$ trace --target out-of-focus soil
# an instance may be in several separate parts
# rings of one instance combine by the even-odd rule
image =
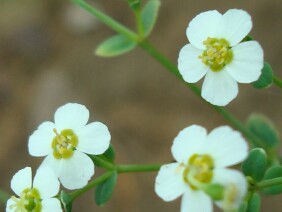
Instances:
[[[86,105],[91,113],[91,121],[101,121],[109,127],[112,137],[112,143],[116,150],[117,163],[165,163],[172,160],[170,149],[173,139],[181,129],[192,124],[203,125],[209,130],[221,125],[228,124],[225,119],[197,97],[157,62],[140,49],[119,57],[107,59],[98,57],[93,54],[95,47],[106,38],[114,34],[113,31],[73,6],[71,2],[50,0],[41,1],[35,0],[24,1],[20,0],[0,0],[0,138],[1,142],[0,155],[0,187],[12,192],[9,186],[11,178],[16,171],[26,166],[31,166],[35,171],[43,158],[34,158],[28,155],[27,145],[28,137],[42,121],[53,120],[54,110],[67,102],[78,102]],[[272,66],[277,76],[282,77],[282,65],[281,61],[282,49],[282,0],[239,0],[235,1],[209,0],[163,0],[158,21],[150,39],[172,62],[176,63],[180,48],[187,43],[185,32],[188,23],[194,16],[203,11],[214,9],[224,12],[231,8],[240,8],[250,12],[254,25],[251,33],[264,48],[265,58]],[[132,212],[155,211],[179,211],[180,200],[169,203],[164,202],[154,193],[154,181],[156,173],[148,174],[123,174],[118,177],[118,184],[111,200],[103,207],[96,206],[93,200],[93,190],[85,194],[74,203],[74,211],[105,211]],[[263,113],[270,117],[281,133],[282,124],[281,114],[282,102],[282,92],[274,86],[265,90],[256,90],[250,85],[241,85],[238,97],[226,108],[244,122],[252,112]],[[134,27],[134,19],[125,1],[108,0],[98,1],[91,2],[121,22],[130,27]],[[266,198],[262,205],[263,211],[279,212],[282,206],[278,196]]]

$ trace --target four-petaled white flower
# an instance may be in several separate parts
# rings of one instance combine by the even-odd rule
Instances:
[[[193,125],[182,130],[174,140],[171,150],[176,162],[162,166],[156,178],[155,187],[156,194],[165,201],[171,201],[183,195],[181,205],[181,212],[197,212],[202,211],[207,212],[212,211],[212,198],[205,192],[208,186],[217,185],[222,185],[223,191],[222,193],[223,197],[216,201],[217,205],[227,210],[231,210],[239,206],[247,190],[247,183],[244,176],[238,171],[225,168],[234,165],[244,160],[247,156],[248,148],[246,141],[242,138],[241,134],[233,130],[227,126],[222,126],[215,129],[207,135],[206,129],[200,126]]]
[[[246,11],[235,9],[231,9],[222,15],[216,10],[204,12],[196,16],[190,23],[187,29],[186,34],[190,43],[184,46],[179,53],[178,64],[178,68],[184,80],[189,83],[195,83],[205,76],[201,94],[204,99],[212,104],[220,106],[225,106],[238,95],[238,83],[248,83],[256,81],[260,77],[263,64],[263,50],[257,41],[251,41],[241,42],[248,34],[252,27],[252,23],[250,15]]]
[[[56,198],[53,197],[58,194],[60,185],[58,179],[50,168],[46,167],[42,167],[38,169],[32,183],[32,171],[30,167],[26,167],[26,168],[19,170],[13,177],[11,181],[11,188],[19,197],[12,196],[7,202],[6,208],[6,212],[27,212],[31,211],[38,212],[62,212],[60,201]]]
[[[29,153],[33,156],[47,156],[43,161],[42,166],[48,166],[52,168],[62,184],[62,185],[68,189],[77,189],[86,185],[94,173],[94,165],[91,159],[86,154],[98,155],[104,153],[108,148],[110,144],[110,139],[111,137],[107,127],[103,124],[99,122],[95,122],[87,124],[89,117],[89,111],[85,106],[74,103],[69,103],[59,108],[55,111],[54,122],[43,122],[34,133],[30,136],[28,145],[29,149]]]

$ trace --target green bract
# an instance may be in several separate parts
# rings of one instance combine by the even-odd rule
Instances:
[[[267,156],[264,150],[260,148],[255,148],[257,149],[252,149],[249,153],[249,154],[246,160],[243,162],[241,167],[243,172],[246,176],[250,176],[253,180],[257,182],[261,181],[265,173],[267,166]]]
[[[259,195],[260,194],[254,193],[249,200],[248,204],[248,208],[247,208],[246,212],[260,212],[261,203],[261,199]]]
[[[274,178],[281,177],[282,175],[282,166],[274,166],[270,168],[266,171],[264,178],[264,180],[272,179]],[[274,185],[276,186],[271,186],[262,190],[265,194],[273,195],[277,194],[282,193],[282,185]]]
[[[117,181],[117,172],[113,172],[113,174],[106,180],[102,183],[100,184],[96,187],[95,198],[96,204],[100,206],[104,205],[111,197],[115,186]]]
[[[146,5],[145,5],[141,15],[143,27],[144,29],[144,34],[146,38],[149,35],[153,29],[154,25],[155,25],[158,13],[158,12],[160,5],[160,1],[158,0],[149,0]]]
[[[267,151],[275,149],[279,144],[279,138],[278,133],[274,126],[269,119],[262,115],[256,114],[254,114],[250,116],[247,123],[249,130],[260,139],[263,145],[264,146],[259,146],[265,148]],[[257,144],[253,144],[256,145],[257,147]]]
[[[114,162],[115,158],[115,152],[113,147],[111,143],[109,147],[103,155],[103,156],[107,157],[105,158],[108,159],[112,164]]]
[[[112,57],[120,55],[130,51],[131,50],[135,48],[137,44],[133,41],[122,35],[116,35],[107,39],[98,46],[95,53],[96,53],[96,55],[103,57]]]
[[[62,189],[60,196],[60,197],[63,207],[66,212],[71,212],[72,208],[72,199],[70,195],[64,191]]]
[[[262,70],[262,73],[258,80],[252,83],[252,85],[256,88],[266,88],[272,85],[273,81],[273,72],[271,66],[267,63],[265,61],[264,66]]]

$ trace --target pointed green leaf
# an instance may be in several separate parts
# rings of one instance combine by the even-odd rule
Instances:
[[[97,48],[95,54],[102,57],[112,57],[120,55],[130,51],[131,50],[135,48],[137,44],[133,41],[122,35],[116,35],[114,36],[109,38],[100,44]]]
[[[260,148],[255,148],[250,151],[248,156],[244,162],[243,162],[241,167],[243,172],[246,176],[250,176],[254,181],[258,182],[262,180],[266,170],[267,166],[267,156],[264,150]]]
[[[275,178],[280,177],[282,176],[282,166],[274,166],[270,168],[266,171],[264,178],[264,180],[271,179]],[[273,186],[263,189],[261,190],[266,194],[273,195],[282,193],[282,185],[277,185]]]
[[[144,30],[144,34],[146,38],[151,32],[152,31],[157,19],[157,17],[160,5],[160,0],[149,0],[144,7],[142,11],[141,17],[143,25]]]
[[[249,130],[261,140],[265,145],[267,152],[271,149],[275,149],[279,144],[279,138],[278,133],[274,126],[269,119],[264,116],[258,114],[254,114],[250,116],[247,123]]]
[[[117,181],[117,172],[113,172],[112,176],[110,177],[102,183],[100,184],[96,187],[95,196],[95,200],[97,205],[101,206],[105,204],[111,197],[115,186]]]
[[[103,155],[109,160],[109,162],[113,163],[115,159],[115,152],[113,147],[111,143],[109,147]]]
[[[60,198],[64,209],[66,212],[71,212],[72,208],[72,199],[70,195],[64,191],[62,190],[60,194]]]
[[[260,212],[261,203],[261,199],[259,195],[260,194],[254,193],[250,199],[248,203],[248,207],[247,212]]]
[[[252,83],[252,85],[256,88],[260,88],[258,89],[265,88],[266,88],[272,85],[273,81],[273,72],[271,67],[268,63],[264,63],[264,66],[262,70],[262,73],[258,80]]]

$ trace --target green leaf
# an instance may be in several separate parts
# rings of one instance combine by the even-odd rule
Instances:
[[[100,44],[97,48],[95,54],[102,57],[112,57],[120,55],[130,51],[131,50],[135,48],[137,44],[133,41],[122,35],[116,35],[114,36],[109,38]]]
[[[255,135],[265,144],[264,148],[266,148],[266,151],[275,149],[279,144],[279,138],[278,133],[274,126],[269,119],[264,116],[258,114],[254,114],[250,116],[247,123],[249,130]]]
[[[117,172],[113,172],[112,176],[110,177],[102,183],[100,184],[96,187],[95,196],[95,200],[97,205],[101,206],[105,204],[111,197],[115,186],[117,181]]]
[[[246,202],[242,202],[238,210],[238,212],[246,212],[248,205]]]
[[[255,148],[250,151],[248,156],[244,162],[243,162],[241,167],[243,172],[246,176],[250,176],[254,181],[258,182],[262,180],[266,170],[267,166],[267,156],[264,150],[260,148]]]
[[[60,198],[64,209],[66,212],[71,212],[72,208],[72,199],[70,195],[64,191],[62,190],[60,194]]]
[[[247,212],[260,212],[261,203],[261,199],[259,195],[260,194],[254,193],[250,199],[248,205],[248,207]]]
[[[130,7],[134,10],[138,10],[140,8],[141,4],[141,0],[128,0],[128,3]]]
[[[281,177],[282,175],[282,166],[274,166],[270,168],[266,171],[264,178],[264,180],[272,179],[274,178]],[[277,194],[282,193],[282,185],[274,185],[276,186],[272,186],[261,190],[266,194],[273,195]]]
[[[115,152],[113,147],[111,143],[109,147],[103,155],[107,158],[109,162],[113,163],[115,159]]]
[[[142,11],[141,18],[143,24],[144,30],[144,34],[146,38],[149,34],[150,34],[153,29],[154,25],[155,25],[159,9],[160,5],[160,0],[149,0],[144,7]]]
[[[262,73],[258,80],[252,83],[252,85],[256,88],[260,88],[258,89],[265,88],[266,88],[272,85],[273,81],[273,72],[271,67],[270,64],[269,64],[265,62],[264,65],[263,70],[262,68]]]

